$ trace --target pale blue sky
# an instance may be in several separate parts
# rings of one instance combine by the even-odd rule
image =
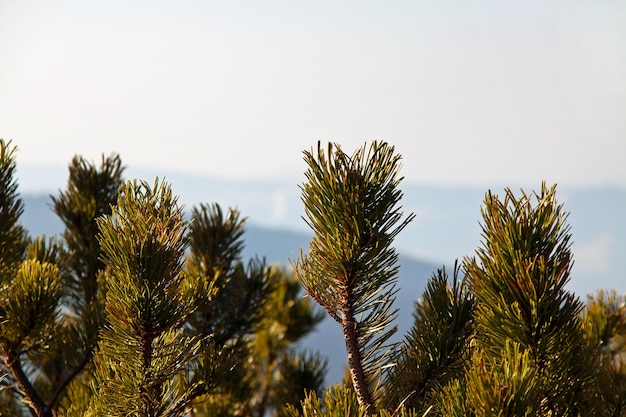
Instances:
[[[340,142],[349,151],[367,140],[386,139],[405,157],[403,173],[408,180],[439,184],[479,184],[529,185],[536,188],[542,179],[567,185],[612,184],[626,186],[626,2],[620,1],[282,1],[132,1],[0,1],[0,136],[19,145],[18,163],[65,166],[76,152],[96,160],[102,153],[119,152],[127,166],[175,170],[231,178],[283,178],[303,172],[302,152],[320,140]]]

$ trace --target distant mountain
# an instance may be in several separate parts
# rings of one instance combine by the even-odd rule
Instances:
[[[300,249],[307,251],[310,235],[292,230],[256,225],[248,222],[245,227],[243,256],[245,260],[257,256],[264,258],[269,264],[278,263],[288,265],[299,256]],[[411,326],[414,303],[422,294],[427,279],[439,266],[418,260],[410,256],[400,254],[400,272],[398,282],[398,292],[395,305],[399,310],[397,322],[399,329],[395,339],[399,340]],[[345,347],[339,325],[327,317],[319,326],[318,330],[301,342],[301,347],[319,351],[329,358],[330,373],[328,379],[331,383],[341,381],[346,363]],[[37,195],[22,195],[26,208],[21,222],[33,237],[41,234],[52,235],[60,234],[64,227],[52,210],[49,196],[41,194]]]
[[[401,184],[404,195],[401,203],[406,213],[411,212],[416,214],[414,221],[397,237],[396,244],[401,252],[419,259],[426,259],[435,264],[453,264],[455,260],[472,255],[481,242],[481,206],[487,191],[502,195],[506,184],[519,195],[519,185],[494,183],[483,186],[439,186],[405,182]],[[617,186],[577,187],[559,184],[556,196],[570,214],[568,220],[572,234],[572,249],[575,260],[568,288],[583,297],[601,288],[613,288],[622,293],[626,293],[626,278],[623,272],[622,261],[626,251],[626,188]],[[182,202],[191,205],[201,202],[218,202],[224,207],[237,207],[244,216],[248,216],[251,224],[308,233],[306,225],[302,219],[303,211],[299,187],[305,176],[275,180],[226,180],[197,175],[134,169],[127,170],[127,177],[153,180],[156,175],[171,182],[174,192],[180,195]],[[540,190],[541,183],[523,187],[527,193]]]
[[[626,188],[617,186],[585,187],[558,185],[557,196],[570,214],[568,219],[572,234],[572,249],[575,261],[568,288],[583,297],[600,288],[613,288],[622,293],[626,293],[626,284],[622,264],[626,249]],[[472,255],[481,242],[481,207],[486,190],[502,195],[504,187],[500,182],[481,186],[437,186],[406,182],[400,184],[405,196],[401,202],[406,213],[413,212],[417,216],[397,238],[396,244],[401,253],[436,264],[453,264],[455,260]],[[157,176],[171,182],[174,193],[180,196],[180,202],[189,205],[218,202],[222,207],[237,207],[252,225],[307,234],[309,230],[302,218],[303,212],[299,186],[304,179],[304,175],[275,180],[258,179],[228,180],[178,172],[167,172],[157,169],[137,169],[130,166],[125,172],[126,178],[136,178],[151,181]],[[18,171],[21,190],[44,192],[63,188],[68,168],[20,165]],[[541,183],[522,187],[528,192],[540,189]],[[507,184],[517,193],[519,185]]]

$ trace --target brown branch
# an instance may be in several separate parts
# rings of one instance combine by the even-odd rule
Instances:
[[[62,393],[72,380],[79,374],[80,374],[85,367],[89,362],[91,358],[91,351],[85,353],[85,357],[83,359],[64,379],[58,386],[52,395],[49,404],[49,408],[54,408]]]
[[[189,416],[194,417],[196,414],[192,403],[194,399],[200,396],[208,393],[205,383],[198,383],[178,400],[174,405],[171,410],[171,412],[167,414],[173,416],[178,415],[185,410]]]
[[[374,413],[375,409],[372,397],[370,393],[366,379],[359,347],[357,328],[358,324],[354,318],[350,303],[346,302],[342,307],[342,319],[341,324],[346,346],[348,362],[352,381],[359,404],[363,407],[366,415],[371,417]]]
[[[326,303],[325,303],[320,295],[312,289],[306,286],[305,285],[305,289],[310,297],[316,301],[320,306],[322,306],[332,319],[341,324],[342,320],[336,312]]]
[[[155,412],[159,405],[154,403],[154,399],[162,400],[162,388],[160,383],[155,384],[152,380],[153,373],[154,349],[152,345],[157,336],[154,331],[151,325],[147,324],[140,332],[141,337],[139,350],[142,355],[142,368],[143,378],[139,387],[142,404],[146,409],[147,415],[156,415]],[[148,386],[143,386],[147,380]]]
[[[4,360],[5,364],[11,371],[22,393],[37,417],[53,417],[53,414],[50,408],[43,400],[30,381],[22,368],[16,346],[12,346],[4,349]]]

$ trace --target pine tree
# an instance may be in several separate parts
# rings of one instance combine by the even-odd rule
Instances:
[[[211,335],[215,343],[222,345],[230,344],[241,345],[245,336],[251,333],[255,323],[259,318],[260,310],[270,290],[267,267],[263,259],[254,258],[246,264],[242,259],[243,241],[242,241],[244,221],[237,210],[231,210],[225,216],[218,203],[211,206],[203,204],[191,210],[190,249],[186,262],[186,270],[189,275],[199,277],[203,286],[213,285],[216,289],[216,295],[205,289],[198,294],[198,308],[188,319],[188,323],[191,328],[204,336]]]
[[[387,407],[393,411],[403,407],[424,413],[436,405],[436,394],[449,383],[463,377],[467,362],[470,356],[470,342],[474,332],[473,317],[475,301],[460,276],[460,265],[455,264],[452,282],[449,278],[445,268],[440,269],[428,282],[422,299],[416,303],[413,326],[409,331],[385,380],[385,398]]]
[[[325,372],[325,362],[316,354],[299,354],[291,345],[312,330],[321,317],[313,312],[310,300],[299,298],[297,281],[284,269],[267,267],[263,260],[253,259],[246,265],[241,258],[243,222],[235,210],[224,216],[217,204],[193,209],[191,226],[185,222],[168,185],[126,182],[120,195],[123,168],[119,156],[103,157],[99,168],[77,155],[70,165],[67,189],[52,197],[53,209],[66,227],[61,239],[40,237],[31,239],[18,222],[23,209],[15,179],[15,148],[2,140],[0,178],[3,184],[0,197],[0,282],[2,286],[0,336],[3,372],[0,378],[0,415],[66,416],[111,415],[128,412],[138,415],[212,415],[210,403],[232,415],[270,410],[278,414],[286,401],[299,402],[307,389],[320,391]],[[97,360],[93,363],[95,346],[99,346]],[[203,400],[209,407],[193,407]],[[234,394],[227,401],[222,393]]]
[[[397,312],[391,308],[395,295],[398,269],[397,262],[398,256],[391,244],[396,235],[406,226],[413,216],[403,219],[398,203],[402,195],[399,185],[400,156],[394,153],[394,148],[384,142],[373,142],[369,147],[365,146],[359,149],[351,156],[344,153],[338,145],[329,144],[327,154],[318,143],[317,154],[305,151],[305,158],[308,168],[305,174],[307,179],[301,190],[308,224],[314,232],[307,255],[302,254],[295,264],[297,276],[309,295],[320,304],[335,321],[341,325],[344,336],[352,382],[358,403],[366,415],[371,416],[376,412],[376,402],[380,393],[381,368],[387,364],[391,347],[387,346],[390,337],[396,330],[392,323]]]
[[[16,148],[0,138],[0,349],[2,357],[2,401],[0,412],[4,414],[20,415],[27,407],[36,417],[52,417],[56,396],[51,400],[44,398],[42,391],[35,383],[35,376],[29,370],[44,357],[60,326],[60,309],[63,293],[61,271],[54,261],[60,250],[55,241],[40,239],[30,240],[18,221],[23,209],[23,204],[17,193],[17,183],[14,177]]]
[[[264,260],[252,259],[246,266],[242,258],[244,227],[245,221],[237,210],[231,209],[225,214],[219,204],[201,205],[192,209],[191,218],[190,248],[186,261],[187,275],[199,277],[198,284],[197,309],[187,320],[188,331],[211,338],[206,339],[204,358],[210,355],[219,356],[211,375],[215,385],[196,401],[189,411],[194,416],[214,416],[265,415],[269,409],[278,414],[285,403],[292,401],[298,403],[304,396],[304,389],[320,391],[325,373],[325,361],[315,354],[303,355],[293,350],[292,346],[312,330],[321,319],[320,314],[313,311],[310,300],[299,297],[300,287],[290,272],[279,266],[266,266]],[[207,286],[212,286],[215,291],[206,291]]]
[[[572,256],[570,245],[571,236],[563,206],[556,201],[556,187],[547,188],[544,183],[540,193],[528,195],[524,193],[517,199],[509,189],[502,200],[489,192],[486,196],[483,211],[483,242],[475,257],[466,259],[465,263],[471,290],[477,301],[474,319],[476,323],[475,351],[467,377],[465,397],[466,409],[478,416],[497,415],[510,415],[583,416],[591,414],[594,409],[589,394],[597,367],[597,354],[586,339],[580,317],[584,305],[564,287],[570,279]]]
[[[288,404],[300,404],[306,390],[321,393],[326,373],[326,361],[318,353],[297,351],[292,347],[305,336],[309,334],[325,316],[322,311],[315,311],[310,298],[303,298],[300,293],[301,287],[291,271],[276,266],[269,272],[273,290],[269,295],[262,309],[261,316],[250,344],[250,350],[254,360],[252,364],[258,375],[257,395],[253,398],[254,408],[253,415],[259,417],[266,416],[269,409],[273,415],[282,415],[284,407]]]
[[[201,338],[183,335],[183,325],[195,306],[190,299],[193,287],[182,272],[184,255],[188,242],[187,231],[188,225],[168,184],[156,182],[151,186],[145,182],[124,182],[111,216],[98,218],[100,230],[99,239],[108,270],[106,304],[106,323],[101,332],[95,364],[95,397],[90,411],[93,415],[161,417],[182,416],[189,402],[203,390],[203,380],[189,381],[188,363],[199,354]]]
[[[260,319],[260,312],[271,290],[269,272],[264,260],[256,258],[244,263],[241,254],[243,246],[244,221],[237,210],[230,209],[226,215],[218,204],[208,205],[203,204],[192,209],[191,218],[190,248],[186,261],[186,274],[197,278],[196,291],[196,310],[188,317],[186,325],[188,333],[201,335],[204,339],[198,365],[210,385],[207,390],[190,409],[191,416],[213,415],[222,416],[250,415],[250,399],[253,395],[253,381],[247,370],[248,342],[254,332],[254,326]]]
[[[62,235],[71,257],[69,263],[72,274],[68,276],[69,280],[68,285],[72,306],[80,310],[96,300],[98,295],[98,274],[104,269],[104,265],[100,250],[100,245],[97,238],[98,230],[97,218],[111,215],[111,206],[115,204],[122,181],[122,176],[124,169],[119,155],[113,155],[105,158],[103,155],[99,169],[92,163],[79,156],[74,157],[69,167],[69,176],[66,190],[59,193],[57,197],[51,196],[54,211],[64,224],[65,229]]]
[[[68,259],[64,263],[64,309],[67,313],[64,317],[63,336],[56,338],[55,349],[56,355],[50,358],[44,372],[51,384],[57,386],[56,392],[61,396],[58,411],[68,415],[82,416],[88,407],[91,397],[92,361],[103,319],[106,288],[104,273],[105,266],[101,257],[100,245],[97,238],[98,232],[97,218],[111,215],[111,206],[116,202],[124,169],[120,157],[114,154],[107,157],[103,155],[99,167],[79,156],[75,156],[70,163],[67,187],[56,196],[51,197],[54,211],[65,226],[62,236]]]
[[[327,368],[328,360],[318,352],[311,352],[306,350],[302,352],[295,352],[291,350],[282,355],[277,368],[277,377],[273,380],[272,393],[272,402],[275,417],[286,417],[290,415],[290,407],[298,414],[302,412],[302,405],[306,398],[306,394],[314,394],[318,396],[322,395],[325,387],[324,382],[327,372]]]
[[[597,382],[593,387],[594,404],[597,408],[596,414],[606,416],[626,416],[626,297],[618,295],[614,290],[610,291],[599,290],[596,295],[588,297],[587,304],[583,313],[583,320],[590,343],[598,349],[600,356],[600,370]]]
[[[118,156],[103,157],[99,167],[77,156],[72,160],[67,189],[52,198],[54,210],[66,226],[62,238],[30,237],[19,223],[23,208],[15,178],[15,147],[0,138],[0,415],[45,417],[108,416],[373,416],[626,416],[626,309],[623,295],[600,291],[585,304],[566,289],[573,261],[567,215],[556,199],[556,186],[518,197],[507,189],[503,200],[488,191],[483,208],[483,240],[474,257],[467,257],[450,279],[443,268],[431,277],[414,313],[414,325],[401,344],[391,343],[398,265],[392,241],[414,216],[401,214],[400,158],[388,144],[378,141],[347,156],[335,143],[304,154],[308,167],[302,193],[307,223],[315,233],[308,250],[293,264],[294,272],[255,258],[246,263],[242,258],[244,223],[235,209],[224,213],[217,204],[194,207],[189,223],[167,183],[122,182],[123,167]],[[299,349],[298,341],[311,332],[323,316],[312,306],[313,299],[342,327],[348,358],[348,381],[321,391],[327,363],[319,354]],[[299,281],[310,297],[301,297]]]
[[[6,342],[3,329],[6,322],[6,305],[8,301],[8,290],[24,255],[26,248],[26,239],[25,232],[19,223],[19,219],[23,211],[23,203],[17,192],[17,184],[14,177],[16,167],[15,162],[15,154],[16,150],[11,143],[0,139],[0,294],[1,298],[0,311],[0,345],[3,357],[2,366],[2,374],[0,396],[0,414],[7,414],[11,412],[17,412],[18,407],[12,386],[14,380],[10,376],[10,371],[6,359]]]
[[[18,194],[18,185],[14,177],[16,169],[15,157],[17,148],[12,145],[11,141],[6,142],[0,138],[0,237],[2,244],[0,247],[0,284],[4,287],[8,285],[23,258],[26,248],[27,241],[26,236],[26,232],[20,224],[19,219],[23,212],[23,203]]]

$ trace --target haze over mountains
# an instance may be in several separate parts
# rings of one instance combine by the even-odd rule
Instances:
[[[455,260],[471,255],[480,243],[480,206],[488,187],[496,194],[503,194],[503,186],[481,187],[440,187],[403,183],[404,198],[402,202],[405,213],[416,212],[416,218],[397,238],[396,243],[400,256],[399,290],[395,306],[398,310],[399,339],[411,325],[414,302],[421,296],[427,279],[444,264],[450,273]],[[303,212],[298,186],[304,178],[291,178],[280,181],[228,181],[176,173],[157,173],[127,169],[125,177],[143,179],[152,182],[157,174],[172,184],[173,191],[180,196],[180,202],[188,207],[201,203],[219,203],[223,208],[237,207],[247,220],[246,225],[244,259],[256,256],[265,257],[269,263],[277,262],[285,265],[297,257],[301,248],[306,251],[311,234],[301,217]],[[570,215],[568,219],[572,229],[575,263],[569,288],[584,299],[585,295],[601,288],[613,288],[622,293],[626,293],[626,282],[620,262],[626,252],[626,221],[623,215],[626,210],[626,190],[618,187],[568,188],[558,188],[557,194]],[[22,222],[32,235],[60,233],[63,227],[52,211],[49,196],[65,186],[66,169],[52,172],[41,169],[38,179],[20,176],[20,190],[25,203],[25,211]],[[327,317],[315,333],[301,343],[308,348],[321,351],[330,358],[330,371],[328,382],[336,382],[342,377],[345,360],[344,346],[338,325]],[[540,189],[541,184],[524,190]],[[30,169],[21,172],[33,173],[37,171]]]

